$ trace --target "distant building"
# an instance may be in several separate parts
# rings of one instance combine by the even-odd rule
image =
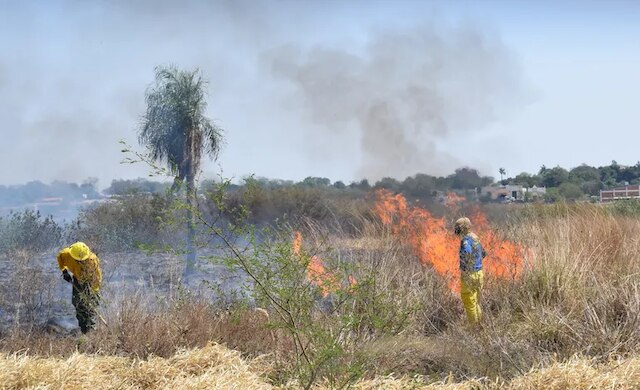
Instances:
[[[538,187],[534,186],[530,188],[524,187],[520,185],[508,185],[504,186],[490,186],[482,187],[480,195],[491,200],[520,201],[524,201],[526,196],[531,199],[538,197],[542,197],[546,192],[546,187]]]
[[[534,186],[529,188],[525,188],[526,193],[530,195],[531,198],[541,197],[545,195],[546,193],[546,187],[538,187],[534,185]]]
[[[640,199],[640,185],[628,185],[624,186],[608,189],[600,190],[600,202],[608,202],[617,200],[628,199]]]
[[[481,196],[488,198],[492,200],[524,200],[524,187],[520,185],[507,185],[505,186],[500,186],[496,187],[490,186],[482,187],[481,192]]]
[[[44,197],[34,203],[41,205],[56,206],[57,206],[61,205],[63,201],[63,197]]]

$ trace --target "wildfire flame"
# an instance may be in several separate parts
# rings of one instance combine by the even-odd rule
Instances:
[[[341,286],[339,278],[334,274],[326,270],[322,261],[318,255],[312,255],[309,259],[309,263],[307,267],[306,274],[307,280],[319,287],[322,295],[324,297],[339,290]],[[295,230],[292,245],[293,254],[297,256],[301,256],[302,238],[302,234]],[[348,278],[349,285],[352,287],[357,283],[355,278],[351,274]]]
[[[444,200],[444,204],[448,207],[452,208],[456,207],[460,207],[460,205],[466,201],[466,198],[457,194],[453,192],[449,192]]]
[[[455,292],[460,292],[460,279],[458,253],[460,240],[447,226],[444,218],[433,217],[426,209],[409,206],[405,198],[400,194],[394,195],[386,190],[378,190],[376,194],[377,199],[375,211],[384,225],[389,226],[393,234],[402,238],[415,252],[422,264],[429,265],[439,274],[445,277],[451,290]],[[483,263],[483,268],[486,273],[498,278],[517,278],[523,269],[525,248],[515,243],[500,239],[490,227],[487,218],[480,210],[476,209],[471,216],[475,232],[479,235],[481,242],[487,253],[487,257]],[[450,193],[447,197],[447,203],[453,207],[458,207],[463,198]]]

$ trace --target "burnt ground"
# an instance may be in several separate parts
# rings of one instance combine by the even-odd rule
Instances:
[[[150,305],[166,302],[183,294],[192,294],[215,303],[226,304],[233,295],[241,292],[246,281],[240,273],[231,271],[226,267],[209,261],[206,253],[199,256],[196,270],[189,278],[189,282],[185,284],[182,278],[185,261],[183,255],[160,253],[128,252],[99,254],[104,281],[100,292],[103,299],[100,311],[104,311],[117,304],[119,300],[136,295]],[[77,328],[74,309],[71,303],[71,285],[62,279],[55,257],[57,252],[53,251],[34,257],[26,256],[0,257],[0,328],[6,329],[16,325],[44,327],[50,326],[67,331],[72,331]]]

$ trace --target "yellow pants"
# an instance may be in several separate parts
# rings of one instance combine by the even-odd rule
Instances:
[[[469,322],[474,324],[480,321],[482,315],[480,306],[481,292],[483,285],[483,270],[478,271],[468,272],[461,272],[461,297],[466,313]]]

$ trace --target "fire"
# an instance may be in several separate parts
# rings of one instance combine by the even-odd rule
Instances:
[[[322,295],[324,297],[339,290],[341,286],[339,278],[334,274],[326,270],[322,261],[318,255],[312,255],[309,259],[309,263],[307,267],[306,274],[307,280],[319,287]],[[295,256],[301,256],[302,238],[302,234],[297,231],[294,234],[294,239],[292,243],[292,250]],[[350,275],[348,278],[349,285],[352,287],[357,283],[355,278]]]
[[[439,274],[445,277],[451,290],[456,292],[460,290],[458,253],[460,240],[447,226],[444,218],[435,218],[425,209],[409,206],[405,198],[401,194],[393,195],[384,189],[376,192],[377,199],[375,210],[383,224],[391,228],[392,233],[402,238],[415,252],[422,264],[429,265]],[[517,244],[505,240],[501,240],[489,226],[486,216],[477,208],[471,217],[474,226],[474,230],[479,236],[483,246],[488,254],[483,264],[485,272],[499,278],[517,278],[522,270],[524,259],[524,248]],[[447,204],[453,208],[458,207],[463,198],[450,193],[447,197]]]
[[[457,194],[453,192],[448,192],[444,203],[448,206],[453,206],[458,204],[466,202],[466,198]]]

